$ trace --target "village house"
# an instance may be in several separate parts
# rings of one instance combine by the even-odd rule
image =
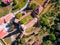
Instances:
[[[14,17],[13,13],[9,13],[11,14],[8,14],[5,16],[1,18],[0,19],[0,39],[4,38],[9,32],[8,33],[9,27],[9,23],[11,19],[12,21],[12,17],[13,19]]]
[[[41,13],[43,9],[43,7],[38,5],[36,8],[36,9],[33,10],[31,14],[32,17],[37,17],[37,15]]]
[[[0,39],[2,39],[9,33],[4,29],[0,31]]]
[[[1,1],[5,4],[9,4],[13,2],[13,0],[3,0]]]
[[[11,14],[7,14],[7,15],[0,18],[0,25],[6,22],[8,22],[14,17],[13,13],[9,13]]]
[[[36,22],[37,24],[37,18],[33,18],[31,21],[25,24],[21,25],[23,30],[27,30],[25,29],[32,27]]]
[[[39,41],[35,41],[32,45],[40,45]]]

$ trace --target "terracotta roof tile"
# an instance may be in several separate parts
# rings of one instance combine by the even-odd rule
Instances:
[[[12,13],[10,15],[9,13],[6,17],[5,15],[5,21],[8,22],[9,21],[14,17]]]
[[[0,18],[0,24],[4,23],[4,18]]]
[[[2,0],[2,3],[3,1],[6,5],[9,1],[10,4],[13,0]]]
[[[34,45],[39,45],[41,44],[37,41],[32,44]]]
[[[4,38],[8,33],[9,32],[3,30],[1,31],[0,32],[0,39]]]

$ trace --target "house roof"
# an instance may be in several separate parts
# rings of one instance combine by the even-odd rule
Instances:
[[[14,16],[13,13],[9,13],[11,14],[8,14],[5,16],[1,18],[0,19],[0,25],[4,23],[6,21],[7,22],[11,20]]]
[[[37,41],[32,44],[34,45],[40,45],[39,41]]]
[[[0,39],[1,39],[6,36],[8,32],[7,31],[9,28],[6,27],[7,23],[5,24],[0,25]]]
[[[14,16],[11,12],[10,14],[6,15],[4,18],[6,22],[10,21]]]
[[[43,9],[43,7],[38,5],[36,9],[39,9],[37,10],[40,14]]]
[[[4,23],[4,21],[8,22],[9,21],[15,16],[11,13],[1,18],[0,19],[0,39],[4,38],[8,33],[8,31],[7,33],[8,28],[6,28],[7,23]]]
[[[31,21],[24,25],[27,27],[30,27],[34,25],[37,21],[37,18],[33,18]]]
[[[0,24],[4,23],[4,18],[0,18]]]
[[[37,24],[37,18],[33,18],[31,21],[25,24],[21,25],[24,31],[25,30],[27,30],[25,29],[32,27],[36,22]]]
[[[3,29],[3,30],[0,31],[0,39],[4,38],[8,33],[8,32]]]
[[[3,0],[1,1],[5,4],[13,2],[13,0]]]

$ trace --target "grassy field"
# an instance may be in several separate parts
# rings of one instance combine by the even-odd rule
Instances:
[[[0,6],[0,17],[4,16],[9,13],[9,11],[11,8],[11,6],[8,6],[4,7]]]
[[[28,33],[32,32],[35,28],[36,27],[32,27],[24,31],[27,33]]]
[[[7,45],[12,43],[11,40],[11,38],[9,37],[5,38],[4,37],[4,41],[8,44]]]
[[[20,21],[21,24],[25,24],[31,20],[32,18],[30,15]]]

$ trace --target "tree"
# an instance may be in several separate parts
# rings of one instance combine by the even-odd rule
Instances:
[[[60,31],[60,23],[57,23],[56,27],[57,28],[55,29]]]
[[[53,41],[57,39],[56,38],[55,34],[50,34],[49,37],[49,39]]]
[[[57,0],[52,0],[49,2],[53,3],[58,1]]]
[[[58,4],[60,7],[60,0],[58,0]]]
[[[21,13],[17,13],[15,17],[15,18],[19,19],[22,15]]]
[[[41,44],[42,45],[55,45],[49,40],[46,41]]]
[[[48,19],[44,17],[40,17],[40,22],[44,27],[44,25],[49,26],[50,26],[50,23]]]
[[[17,4],[17,0],[13,0],[13,5],[16,5]]]
[[[32,3],[30,7],[30,8],[34,10],[36,7],[37,6],[36,3]]]

